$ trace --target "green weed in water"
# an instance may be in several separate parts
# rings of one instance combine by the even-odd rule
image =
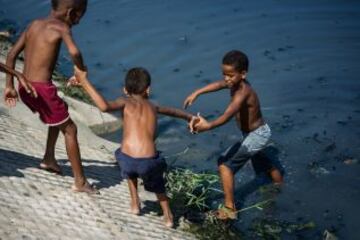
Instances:
[[[209,208],[208,201],[212,195],[217,192],[223,192],[215,188],[216,184],[219,182],[219,178],[216,174],[206,173],[195,173],[188,169],[174,168],[166,174],[167,183],[168,195],[172,201],[178,203],[178,204],[183,203],[187,208],[195,209],[200,211]]]
[[[283,233],[293,234],[303,230],[311,229],[316,227],[315,223],[311,221],[304,223],[292,223],[290,222],[273,219],[255,219],[253,222],[251,229],[254,234],[262,239],[265,239],[280,240]]]
[[[218,220],[212,212],[204,213],[205,210],[210,210],[209,203],[212,196],[222,191],[217,188],[220,179],[219,179],[218,175],[209,173],[195,173],[188,169],[174,168],[169,170],[166,175],[167,183],[167,192],[170,198],[171,204],[176,215],[181,216],[185,216],[186,220],[182,220],[186,223],[184,229],[194,234],[198,239],[207,240],[213,239],[236,240],[241,239],[241,232],[232,226],[232,222]],[[264,201],[257,203],[237,211],[240,213],[252,209],[263,210],[267,205],[273,201],[272,198]]]

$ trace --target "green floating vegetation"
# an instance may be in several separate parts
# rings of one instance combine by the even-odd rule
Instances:
[[[215,215],[209,214],[205,214],[204,211],[209,210],[209,202],[212,195],[221,191],[215,187],[219,184],[219,178],[217,174],[207,173],[196,173],[188,169],[176,168],[172,168],[166,173],[167,185],[167,193],[170,198],[171,205],[176,216],[182,216],[179,221],[179,224],[182,229],[191,233],[201,240],[211,240],[215,239],[224,240],[235,240],[240,239],[239,234],[232,230],[227,224],[216,219]]]
[[[191,209],[201,211],[209,208],[208,202],[210,198],[214,193],[219,192],[223,192],[215,187],[219,181],[218,175],[210,173],[195,173],[188,169],[175,168],[166,173],[167,185],[167,193],[171,200],[177,204],[182,204]]]
[[[273,219],[255,219],[252,224],[251,231],[258,237],[265,239],[280,240],[283,233],[293,234],[304,230],[311,229],[316,227],[315,222],[311,221],[304,223],[292,223],[290,222]]]
[[[64,93],[65,95],[79,100],[89,104],[93,104],[91,99],[81,87],[67,87],[67,80],[68,80],[64,75],[57,71],[54,71],[53,76],[52,74],[52,79],[60,84],[60,86],[58,86],[58,89]]]
[[[198,239],[205,240],[215,239],[220,240],[236,240],[241,239],[242,234],[239,230],[232,226],[233,221],[222,221],[217,219],[213,211],[210,211],[209,203],[214,195],[222,191],[216,188],[219,184],[219,178],[217,174],[209,173],[196,173],[188,169],[177,168],[173,168],[166,173],[167,185],[167,192],[174,211],[177,216],[186,216],[179,219],[184,230],[190,232],[195,235]],[[238,210],[238,213],[254,209],[262,210],[274,200],[270,199],[255,204],[251,206]],[[207,214],[203,212],[208,211]],[[220,204],[218,207],[222,207]]]
[[[207,173],[196,173],[188,169],[176,168],[172,168],[166,173],[167,183],[167,190],[175,216],[180,216],[179,222],[180,228],[193,234],[200,240],[211,240],[215,239],[220,240],[259,239],[267,239],[276,240],[281,239],[282,234],[295,234],[301,231],[311,229],[316,227],[314,222],[310,221],[305,223],[293,223],[276,219],[260,218],[254,219],[250,228],[245,232],[241,232],[238,228],[234,226],[235,220],[222,221],[216,218],[214,211],[210,211],[209,203],[214,195],[222,191],[217,188],[220,180],[217,174]],[[279,191],[278,187],[265,187],[259,190],[266,197],[265,200],[253,204],[237,211],[239,213],[255,209],[260,211],[270,208],[274,202],[274,197]],[[223,207],[220,204],[218,208]]]
[[[197,239],[204,240],[238,240],[245,239],[243,233],[233,227],[231,223],[218,220],[214,215],[207,214],[204,220],[201,224],[190,224],[187,229],[183,229],[195,235]]]
[[[171,205],[176,216],[182,216],[179,221],[179,224],[182,229],[191,233],[201,240],[211,240],[215,239],[224,240],[235,240],[240,239],[239,234],[225,223],[218,220],[213,214],[205,213],[204,212],[210,209],[209,202],[212,196],[221,191],[215,187],[219,184],[219,178],[217,174],[207,173],[195,173],[188,169],[174,168],[166,173],[167,185],[167,193],[170,198]]]

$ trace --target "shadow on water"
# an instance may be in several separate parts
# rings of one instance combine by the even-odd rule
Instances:
[[[94,160],[88,159],[82,159],[85,174],[87,178],[95,179],[96,185],[98,189],[107,188],[114,186],[120,183],[122,180],[120,172],[119,167],[116,163],[102,162]],[[12,151],[0,149],[0,177],[8,177],[12,176],[17,177],[25,177],[23,172],[20,170],[24,170],[28,168],[38,168],[41,160],[42,159]],[[68,165],[69,161],[61,158],[58,162],[61,167],[62,171],[62,176],[73,176],[72,171],[70,166]]]

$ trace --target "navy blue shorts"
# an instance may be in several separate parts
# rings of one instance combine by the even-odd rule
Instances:
[[[134,158],[122,152],[120,148],[115,151],[115,157],[119,164],[121,169],[121,174],[124,179],[128,179],[141,178],[143,181],[145,190],[156,193],[165,193],[165,180],[163,175],[167,167],[165,159],[160,156],[159,151],[153,158]]]

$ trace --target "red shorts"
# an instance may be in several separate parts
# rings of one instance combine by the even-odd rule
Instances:
[[[68,111],[68,107],[66,103],[58,96],[57,91],[57,87],[51,81],[47,82],[30,82],[35,89],[38,95],[37,99],[33,97],[27,93],[25,89],[20,85],[18,90],[21,99],[34,113],[38,111],[41,121],[50,126],[56,126],[61,124],[67,121],[70,117]]]

